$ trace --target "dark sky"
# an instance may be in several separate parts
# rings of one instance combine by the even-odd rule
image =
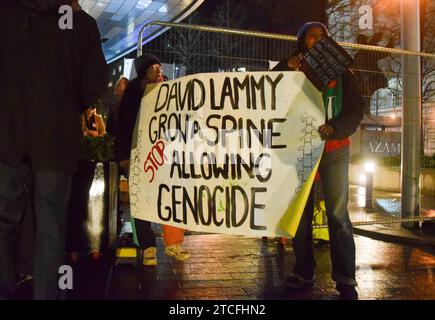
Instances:
[[[326,0],[235,0],[229,0],[230,4],[230,8],[235,5],[240,5],[244,6],[248,15],[248,19],[244,28],[267,32],[290,34],[296,34],[300,26],[304,23],[310,21],[320,21],[324,22],[324,4]],[[205,18],[210,17],[217,6],[225,4],[228,0],[205,0],[197,12]]]

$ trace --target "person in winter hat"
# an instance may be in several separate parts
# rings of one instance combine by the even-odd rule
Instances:
[[[164,81],[160,60],[152,54],[144,53],[143,55],[135,59],[134,63],[137,75],[128,85],[120,103],[117,136],[115,142],[115,156],[117,161],[122,169],[128,172],[130,164],[130,154],[132,143],[133,131],[140,108],[142,97],[148,84],[157,83]],[[157,264],[156,253],[156,238],[150,222],[138,219],[134,219],[135,229],[139,246],[142,251],[143,263],[146,266],[154,266]],[[162,225],[163,237],[165,245],[165,254],[173,257],[178,260],[185,260],[191,256],[182,246],[184,239],[184,229],[177,228],[172,226]]]
[[[347,208],[349,187],[349,158],[350,136],[356,131],[363,117],[364,102],[353,73],[349,71],[330,82],[323,93],[325,112],[325,123],[317,127],[321,139],[325,141],[325,148],[320,162],[318,171],[324,192],[329,232],[332,263],[332,277],[334,281],[342,299],[358,299],[358,294],[355,288],[357,284],[355,276],[355,246],[352,226]],[[287,280],[287,287],[291,290],[305,289],[314,283],[314,271],[315,267],[312,225],[314,208],[313,203],[313,192],[311,192],[293,242],[294,252],[297,260],[291,275]],[[328,31],[325,25],[319,22],[309,22],[302,26],[297,35],[297,44],[299,53],[288,58],[278,65],[275,70],[299,71],[301,67],[301,59],[302,55],[324,37],[328,37]]]

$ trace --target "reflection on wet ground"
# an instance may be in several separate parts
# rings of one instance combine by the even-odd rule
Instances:
[[[79,272],[77,282],[80,286],[69,295],[70,299],[163,299],[215,299],[337,299],[334,283],[331,279],[329,246],[316,247],[316,257],[317,265],[315,286],[303,292],[295,293],[286,291],[284,282],[294,262],[291,242],[281,246],[275,239],[266,240],[224,235],[191,235],[186,237],[185,245],[192,253],[191,259],[183,262],[178,262],[164,255],[162,240],[158,240],[158,267],[136,267],[132,265],[111,266],[100,260],[98,268],[93,269],[90,262],[87,267],[88,272]],[[435,249],[387,243],[356,236],[357,260],[357,277],[360,299],[435,299]]]

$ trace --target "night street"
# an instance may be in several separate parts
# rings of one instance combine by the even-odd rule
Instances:
[[[162,241],[158,239],[158,267],[150,267],[127,265],[110,266],[107,261],[93,262],[84,262],[75,269],[75,290],[68,292],[68,300],[99,299],[144,300],[148,299],[189,300],[203,299],[212,300],[260,300],[264,299],[283,300],[303,299],[334,300],[338,298],[330,273],[331,264],[328,247],[316,247],[315,252],[317,264],[315,286],[299,293],[290,292],[285,289],[285,280],[294,262],[291,244],[280,245],[275,239],[266,240],[224,235],[191,235],[186,237],[185,244],[193,256],[186,262],[178,262],[164,255]],[[360,300],[435,300],[435,249],[388,243],[355,235],[357,254],[357,268],[356,275]],[[21,294],[24,299],[29,293],[29,287],[23,287]]]

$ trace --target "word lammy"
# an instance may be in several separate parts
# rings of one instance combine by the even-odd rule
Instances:
[[[191,79],[183,88],[181,81],[175,82],[171,85],[166,83],[161,84],[154,109],[156,113],[163,110],[167,112],[172,110],[177,111],[182,111],[186,109],[189,111],[198,111],[206,105],[207,92],[209,92],[209,100],[207,104],[213,110],[222,110],[227,106],[231,106],[232,109],[244,108],[249,109],[276,110],[276,89],[278,84],[283,77],[283,73],[279,73],[274,80],[268,75],[263,75],[257,81],[253,75],[247,75],[242,81],[237,77],[225,77],[221,90],[218,93],[215,87],[214,79],[209,79],[208,87],[206,91],[206,84],[198,79]],[[271,92],[268,102],[266,100],[266,92]],[[244,98],[244,105],[240,104],[242,95]]]

